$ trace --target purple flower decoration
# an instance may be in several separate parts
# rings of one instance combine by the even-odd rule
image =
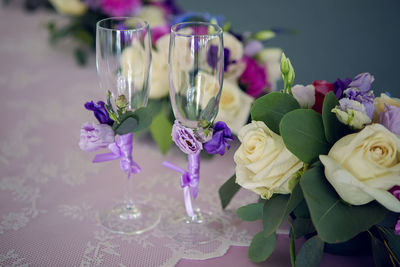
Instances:
[[[98,101],[96,105],[93,101],[89,102],[86,102],[85,105],[84,105],[87,110],[93,111],[96,118],[101,124],[107,124],[111,126],[113,125],[114,121],[110,119],[109,115],[106,109],[105,108],[105,103],[102,101]]]
[[[260,95],[266,87],[270,87],[267,81],[266,69],[258,64],[255,60],[249,57],[245,56],[243,58],[246,64],[246,68],[245,69],[240,77],[240,82],[246,86],[246,93],[251,96],[256,97]]]
[[[182,151],[183,152],[187,154],[196,154],[202,150],[202,143],[196,139],[196,138],[192,129],[183,126],[176,120],[173,126],[172,131],[172,139],[175,143]]]
[[[382,125],[383,125],[392,132],[398,135],[400,135],[400,108],[393,105],[386,105],[385,103],[385,111],[380,113],[379,116],[379,120]],[[400,196],[400,190],[398,190],[399,194]]]
[[[229,149],[230,147],[231,146],[227,143],[233,141],[233,138],[231,134],[231,131],[225,122],[219,121],[214,125],[213,130],[213,134],[212,139],[205,143],[204,144],[204,149],[207,153],[212,154],[220,154],[221,156],[225,154],[225,148]]]
[[[110,144],[114,142],[114,133],[112,129],[109,125],[103,124],[84,123],[81,129],[80,137],[79,146],[83,151],[90,152],[98,150],[98,149],[107,147]]]
[[[342,80],[339,78],[334,82],[333,87],[334,85],[334,90],[335,96],[339,99],[341,99],[344,91],[347,89],[349,85],[352,81],[352,79],[348,78],[344,78],[346,79]]]
[[[244,54],[250,57],[252,57],[254,56],[263,49],[263,45],[260,41],[254,40],[252,40],[248,42],[244,48]]]
[[[373,76],[369,73],[360,73],[362,74],[358,74],[349,85],[349,87],[351,87],[359,89],[360,91],[365,93],[369,91],[372,83],[374,80],[374,76]]]
[[[366,112],[370,119],[374,118],[373,117],[374,105],[374,96],[373,91],[367,91],[363,92],[356,88],[349,88],[344,91],[344,93],[345,97],[351,100],[354,100],[359,102],[365,106]]]
[[[141,2],[138,0],[101,0],[101,7],[103,12],[108,15],[113,16],[123,16],[132,15],[136,13],[141,5]]]

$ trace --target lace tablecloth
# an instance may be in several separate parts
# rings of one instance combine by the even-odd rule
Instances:
[[[109,207],[123,196],[124,177],[117,161],[98,164],[91,163],[94,154],[81,152],[78,146],[79,130],[83,122],[95,120],[83,107],[83,102],[104,99],[106,94],[99,89],[93,57],[86,68],[77,67],[71,54],[74,43],[65,42],[54,48],[49,47],[44,26],[46,22],[57,17],[41,14],[28,15],[14,8],[2,8],[0,12],[0,125],[0,266],[175,266],[216,266],[227,264],[234,266],[259,266],[247,260],[247,248],[253,235],[261,229],[261,223],[242,222],[234,216],[236,208],[257,198],[254,194],[241,191],[225,212],[221,211],[217,192],[220,185],[234,172],[233,153],[235,147],[225,156],[202,161],[199,203],[218,214],[224,223],[224,235],[209,244],[191,248],[184,248],[170,239],[158,228],[138,236],[123,236],[107,232],[97,223],[97,216],[102,209]],[[134,177],[134,197],[152,204],[164,215],[174,210],[183,209],[183,197],[179,182],[179,175],[161,166],[162,161],[168,160],[185,168],[186,162],[184,155],[175,148],[163,157],[147,136],[134,140],[133,157],[144,170]],[[269,261],[273,265],[290,265],[287,236],[279,236],[276,250]],[[349,263],[346,259],[336,257],[337,264]],[[223,256],[229,248],[227,255],[219,259],[196,261]],[[365,266],[365,261],[359,263]]]

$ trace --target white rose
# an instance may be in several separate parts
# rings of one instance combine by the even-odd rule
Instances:
[[[154,27],[161,26],[165,25],[167,23],[165,18],[164,16],[164,12],[162,8],[157,6],[143,6],[137,16],[147,21],[152,28]]]
[[[304,85],[294,85],[292,89],[293,97],[297,100],[301,107],[302,108],[312,108],[312,107],[315,103],[315,87],[312,85],[302,86]]]
[[[229,49],[230,53],[229,58],[229,62],[236,61],[236,63],[231,63],[228,67],[226,72],[225,73],[225,78],[230,79],[235,79],[241,75],[245,68],[245,64],[241,60],[243,56],[244,52],[244,48],[242,43],[234,36],[233,35],[226,32],[223,33],[224,48],[225,48]]]
[[[327,155],[320,155],[320,159],[325,167],[325,175],[327,179],[332,185],[343,200],[354,205],[362,205],[375,200],[391,211],[400,212],[400,201],[389,192],[387,190],[396,185],[400,185],[400,138],[393,134],[383,126],[379,124],[373,124],[366,127],[358,133],[347,135],[336,142]]]
[[[87,7],[82,1],[78,0],[49,0],[50,2],[59,13],[67,15],[78,16],[82,15],[86,12],[87,8]]]
[[[152,54],[153,58],[152,63],[152,73],[150,87],[149,98],[160,98],[168,95],[169,91],[168,70],[168,63],[162,55],[161,55],[157,52],[153,50]]]
[[[241,91],[237,84],[227,80],[224,80],[223,85],[219,106],[219,111],[215,121],[224,121],[228,126],[234,134],[239,134],[238,133],[242,126],[246,124],[250,111],[251,105],[254,100],[252,97]]]
[[[256,57],[258,61],[264,65],[267,71],[268,77],[268,81],[270,82],[271,86],[271,90],[275,91],[277,87],[277,81],[281,80],[280,60],[282,52],[283,51],[279,48],[265,48],[259,52]]]
[[[255,121],[243,127],[240,131],[238,137],[242,144],[235,153],[234,158],[236,165],[236,182],[243,187],[258,194],[263,198],[269,199],[274,193],[286,194],[290,193],[289,182],[295,176],[296,172],[303,167],[303,163],[286,148],[283,142],[282,137],[276,134],[267,127],[264,122],[258,121]]]

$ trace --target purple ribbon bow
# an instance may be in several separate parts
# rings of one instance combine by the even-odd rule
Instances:
[[[141,170],[140,166],[132,159],[132,145],[133,133],[123,135],[119,136],[118,137],[117,141],[113,143],[108,145],[108,149],[112,152],[111,153],[99,154],[95,156],[92,162],[96,163],[114,160],[116,159],[120,159],[120,167],[124,172],[128,174],[128,178],[130,178],[130,175],[139,173]]]
[[[164,166],[182,174],[181,177],[181,186],[184,192],[184,198],[186,211],[188,216],[192,217],[195,215],[192,203],[191,196],[195,199],[198,194],[199,175],[200,159],[200,152],[194,154],[188,154],[188,171],[181,168],[172,163],[165,161],[161,164]]]

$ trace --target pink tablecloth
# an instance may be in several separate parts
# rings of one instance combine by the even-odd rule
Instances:
[[[109,233],[99,226],[96,218],[100,211],[112,205],[122,195],[125,180],[116,162],[90,164],[94,154],[81,152],[77,145],[81,123],[94,120],[93,116],[82,107],[85,101],[104,99],[105,93],[98,88],[93,56],[85,69],[77,67],[72,56],[73,42],[64,42],[55,48],[49,47],[44,24],[51,20],[59,21],[60,17],[40,13],[28,15],[15,8],[2,8],[0,12],[0,115],[0,233],[0,266],[174,266],[260,266],[247,260],[247,247],[253,235],[262,228],[260,222],[246,223],[237,219],[234,212],[236,208],[255,199],[255,195],[242,191],[225,212],[221,211],[217,194],[218,187],[234,172],[233,151],[224,156],[202,161],[199,204],[219,214],[224,224],[224,236],[209,244],[195,248],[185,248],[175,243],[158,228],[140,236],[122,236]],[[186,158],[176,149],[172,149],[166,156],[162,156],[147,135],[134,140],[134,158],[143,168],[143,172],[134,177],[134,196],[141,201],[146,201],[157,207],[163,216],[176,209],[183,209],[182,194],[177,175],[161,166],[161,162],[166,159],[184,167]],[[275,252],[267,262],[267,266],[289,266],[288,237],[280,234]],[[324,255],[322,266],[371,266],[371,258],[350,258]]]

